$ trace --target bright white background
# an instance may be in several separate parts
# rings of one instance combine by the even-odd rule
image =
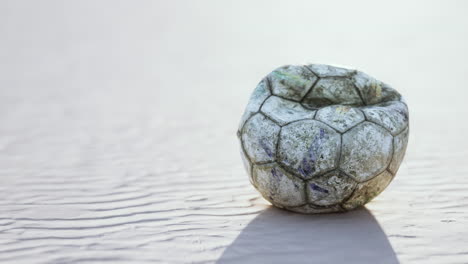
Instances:
[[[235,263],[340,263],[466,263],[468,259],[468,201],[467,132],[468,22],[467,1],[67,1],[0,1],[0,261],[7,263],[161,262],[176,263],[204,262]],[[277,66],[312,62],[344,65],[362,70],[392,85],[405,96],[410,108],[411,134],[407,156],[396,178],[386,191],[365,208],[345,215],[303,216],[271,208],[249,184],[239,157],[235,130],[250,93],[260,79]]]

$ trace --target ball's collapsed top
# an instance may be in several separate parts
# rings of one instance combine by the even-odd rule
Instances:
[[[366,203],[382,192],[394,177],[404,156],[408,140],[408,107],[399,93],[389,86],[361,72],[327,65],[312,64],[304,66],[284,66],[275,70],[263,79],[254,90],[240,123],[238,134],[241,144],[241,153],[251,182],[262,195],[275,206],[302,213],[320,213],[350,210]]]

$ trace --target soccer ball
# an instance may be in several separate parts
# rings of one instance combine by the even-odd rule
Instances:
[[[289,65],[278,68],[266,76],[258,85],[252,95],[241,120],[237,134],[241,144],[241,155],[251,182],[264,198],[277,207],[301,213],[324,213],[350,210],[365,204],[381,193],[392,180],[402,162],[408,141],[409,129],[408,107],[401,96],[396,90],[360,71],[319,64],[312,64],[304,66]]]

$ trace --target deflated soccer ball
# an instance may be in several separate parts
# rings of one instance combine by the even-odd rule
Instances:
[[[278,207],[301,213],[324,213],[350,210],[365,204],[381,193],[392,180],[398,169],[405,153],[409,134],[407,106],[399,93],[389,86],[359,71],[317,64],[302,66],[289,65],[278,68],[264,78],[255,89],[242,117],[237,135],[241,144],[241,153],[250,181],[266,200]]]

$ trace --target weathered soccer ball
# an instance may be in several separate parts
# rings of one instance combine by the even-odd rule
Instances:
[[[365,204],[382,192],[391,181],[396,173],[405,154],[409,134],[407,106],[399,93],[389,86],[359,71],[317,64],[302,66],[283,66],[273,71],[260,82],[252,94],[241,121],[238,132],[244,164],[251,182],[264,198],[277,207],[301,213],[320,213],[350,210]]]

